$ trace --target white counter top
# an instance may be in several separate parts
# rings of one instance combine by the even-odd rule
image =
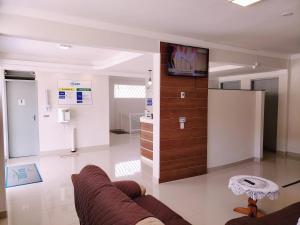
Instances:
[[[146,117],[142,116],[144,117],[140,117],[140,122],[146,123],[150,123],[153,124],[153,119]]]

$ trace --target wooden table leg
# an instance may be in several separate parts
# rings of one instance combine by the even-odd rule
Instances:
[[[248,200],[248,206],[247,208],[243,207],[238,207],[233,210],[235,211],[242,214],[247,215],[250,217],[254,217],[258,218],[264,216],[265,214],[259,210],[258,211],[257,204],[257,200],[253,200],[253,199],[249,197]]]

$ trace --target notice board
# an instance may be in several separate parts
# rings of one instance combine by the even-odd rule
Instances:
[[[61,105],[88,105],[92,104],[92,82],[87,80],[82,81],[78,80],[59,80],[58,83],[58,103]]]

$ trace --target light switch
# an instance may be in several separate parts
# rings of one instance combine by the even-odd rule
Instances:
[[[185,128],[186,118],[187,117],[179,117],[179,119],[180,129],[184,129]]]

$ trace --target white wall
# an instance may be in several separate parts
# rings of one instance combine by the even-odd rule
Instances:
[[[6,211],[6,205],[5,186],[5,165],[4,160],[5,162],[4,151],[4,142],[3,129],[2,110],[2,100],[0,96],[0,98],[0,138],[0,212],[2,212]],[[1,84],[0,91],[1,91],[0,93],[2,93],[2,89],[3,87]],[[3,71],[0,72],[3,73]]]
[[[262,139],[263,113],[262,114],[264,96],[261,91],[250,91],[228,90],[209,90],[208,95],[208,168],[212,168],[222,166],[251,158],[259,158],[262,151]]]
[[[70,74],[41,72],[36,72],[36,76],[38,87],[38,99],[39,121],[39,125],[40,147],[41,151],[46,151],[66,149],[70,149],[71,145],[71,128],[73,125],[76,129],[76,147],[82,148],[83,147],[105,145],[109,145],[109,95],[108,76],[101,76],[85,74]],[[92,91],[93,105],[72,105],[68,106],[64,105],[58,105],[58,98],[57,83],[60,79],[83,80],[92,80]],[[70,107],[71,111],[71,122],[65,125],[57,122],[57,107]],[[50,112],[47,112],[45,107],[46,103],[45,94],[45,89],[49,90],[50,103],[52,108]],[[44,117],[44,115],[49,115],[49,117]]]
[[[148,76],[147,75],[145,80],[146,90],[146,99],[151,98],[152,100],[152,105],[153,103],[153,70],[150,76],[150,73]],[[152,106],[148,106],[145,101],[145,109],[149,111],[152,115],[153,113],[153,104]],[[149,85],[148,82],[151,75],[151,77],[152,85]]]
[[[161,77],[160,75],[161,59],[161,55],[159,54],[154,54],[153,61],[153,85],[152,89],[153,93],[153,112],[154,116],[153,119],[153,175],[154,181],[159,182],[160,174],[160,90],[161,86],[160,81]],[[157,190],[156,188],[153,190]],[[159,193],[154,193],[157,194]]]
[[[209,76],[208,87],[209,88],[214,89],[218,89],[219,87],[219,79],[217,78],[215,78],[211,76]]]
[[[288,103],[288,74],[287,70],[279,70],[281,71],[276,71],[263,73],[251,74],[232,76],[219,77],[219,83],[226,81],[234,81],[241,80],[241,89],[246,90],[251,90],[251,81],[257,79],[278,78],[279,82],[278,95],[278,110],[277,133],[277,150],[285,152],[287,144],[287,125],[288,111],[287,107]]]
[[[145,99],[143,98],[139,99],[129,98],[114,98],[114,84],[136,85],[145,85],[145,79],[132,78],[120,77],[110,77],[109,80],[110,98],[109,96],[110,108],[110,129],[120,129],[121,123],[120,115],[122,114],[135,113],[144,113],[145,105]],[[127,121],[123,121],[124,126],[126,122]],[[126,131],[128,131],[127,128],[128,128],[126,125]]]
[[[290,71],[289,93],[289,106],[288,135],[288,152],[300,154],[300,99],[300,58],[296,58],[291,60]]]

